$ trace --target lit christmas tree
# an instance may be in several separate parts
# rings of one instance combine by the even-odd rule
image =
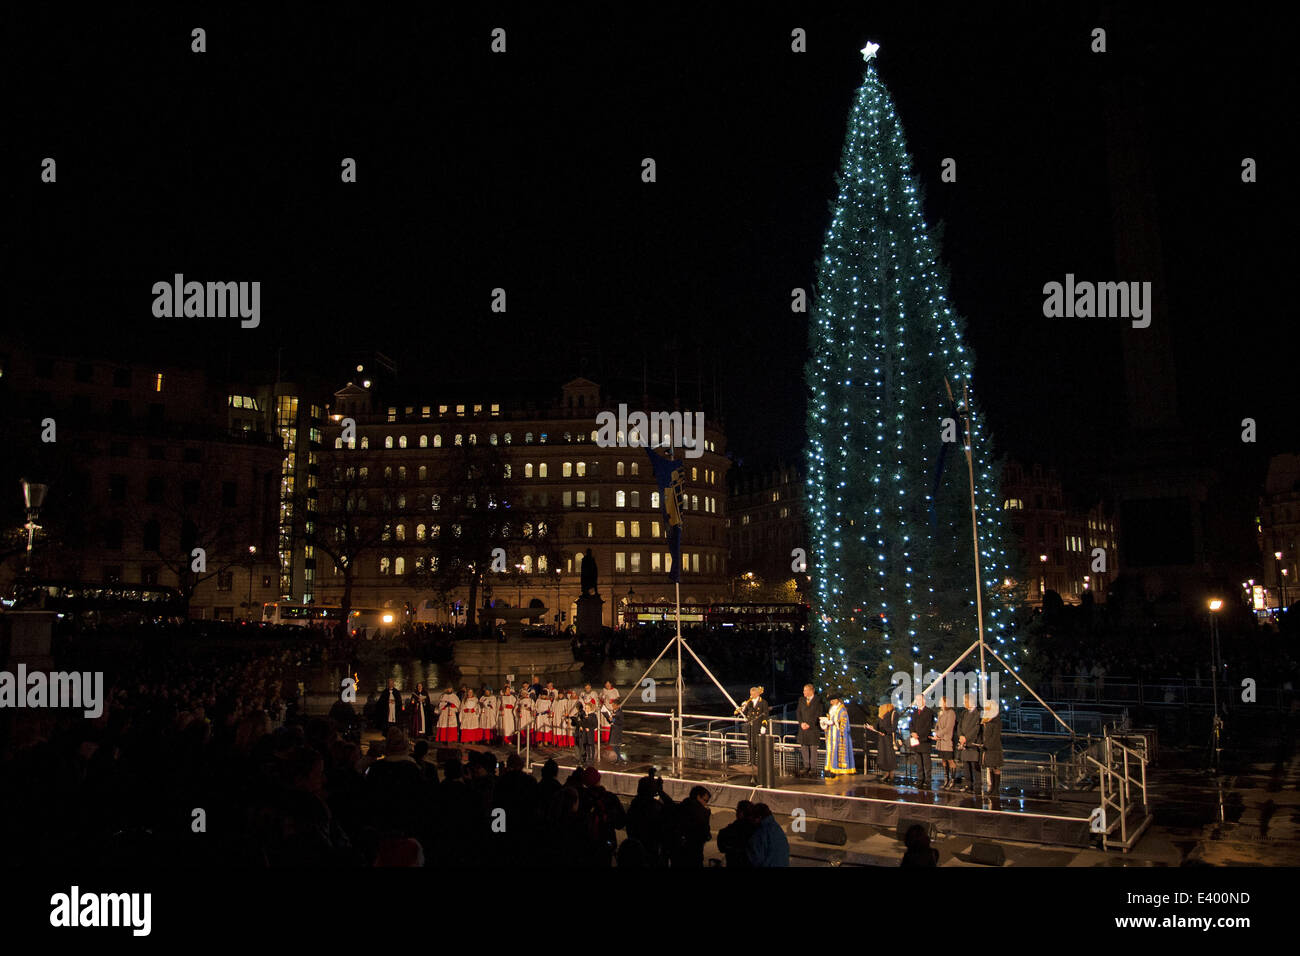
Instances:
[[[945,377],[959,405],[971,379],[973,356],[963,345],[964,322],[947,303],[947,279],[923,217],[899,118],[872,61],[876,47],[870,44],[862,51],[869,65],[850,115],[838,180],[839,194],[819,265],[806,378],[810,389],[807,503],[813,550],[812,573],[816,595],[814,647],[820,686],[881,695],[895,672],[941,671],[978,638],[970,490],[961,415],[949,401]],[[970,410],[985,633],[988,645],[1018,670],[1018,656],[1010,635],[1011,570],[1001,537],[998,470],[986,459],[987,437],[977,410]],[[1014,680],[1000,680],[1000,697],[1018,696]],[[962,670],[978,669],[977,654],[962,663]]]

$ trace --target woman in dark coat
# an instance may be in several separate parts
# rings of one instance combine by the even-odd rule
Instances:
[[[876,748],[876,769],[885,772],[881,782],[892,783],[896,762],[895,742],[897,727],[897,715],[893,703],[891,702],[880,706],[877,719],[874,723]]]
[[[960,711],[957,722],[957,751],[958,759],[965,763],[969,777],[969,783],[961,790],[979,795],[981,787],[980,754],[979,746],[980,734],[980,714],[973,695],[967,695],[965,708]]]
[[[1001,720],[997,701],[990,700],[985,703],[985,715],[981,723],[981,731],[983,747],[984,766],[990,770],[990,795],[996,798],[999,793],[1001,770],[1003,763],[1003,752],[1001,736]]]

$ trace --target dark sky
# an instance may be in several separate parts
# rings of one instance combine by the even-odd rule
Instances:
[[[586,366],[596,379],[619,372],[671,377],[675,354],[683,380],[717,374],[733,450],[750,459],[801,453],[807,318],[789,312],[790,289],[813,284],[849,107],[861,79],[863,42],[880,42],[879,68],[904,122],[930,224],[944,223],[943,254],[977,359],[975,380],[1001,451],[1076,466],[1098,459],[1124,424],[1115,325],[1042,318],[1042,284],[1070,273],[1100,281],[1116,277],[1106,167],[1105,84],[1115,84],[1145,104],[1169,306],[1186,420],[1204,430],[1207,461],[1242,452],[1236,425],[1247,414],[1260,420],[1260,453],[1295,447],[1294,248],[1277,227],[1295,208],[1285,130],[1294,111],[1288,36],[1277,23],[1227,7],[1171,14],[1055,4],[824,4],[701,12],[695,4],[552,4],[471,12],[478,4],[410,4],[388,14],[360,4],[349,14],[12,11],[3,12],[5,317],[67,352],[104,350],[216,363],[249,374],[276,362],[343,380],[341,349],[379,349],[399,359],[404,380],[500,379],[560,382]],[[234,321],[153,319],[150,287],[178,271],[199,280],[261,280],[262,327],[242,331]],[[38,183],[42,157],[57,157],[58,185]],[[1240,183],[1241,157],[1258,158],[1260,183]],[[1089,31],[1107,27],[1110,53],[1089,53]],[[339,183],[341,157],[357,158],[359,183]],[[489,312],[490,289],[507,288],[508,315]],[[507,28],[506,55],[489,53],[491,27]],[[939,182],[940,159],[957,158],[958,183]],[[792,28],[808,30],[808,54],[789,52]],[[208,53],[190,53],[192,27],[207,28]],[[658,162],[658,183],[639,181],[645,156]]]

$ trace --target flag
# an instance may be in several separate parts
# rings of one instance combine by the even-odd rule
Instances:
[[[671,581],[680,583],[681,545],[684,471],[681,462],[662,457],[647,446],[645,450],[650,459],[660,494],[661,512],[665,523],[671,558],[671,566],[668,572]]]

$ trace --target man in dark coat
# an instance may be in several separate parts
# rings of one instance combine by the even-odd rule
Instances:
[[[710,794],[706,787],[696,785],[685,800],[674,808],[673,819],[675,833],[670,864],[676,868],[703,868],[703,848],[711,840],[711,812],[709,808]]]
[[[916,755],[918,766],[918,789],[931,790],[931,735],[935,719],[934,712],[928,706],[924,694],[917,694],[915,700],[915,707],[910,724],[909,750]]]
[[[813,685],[807,683],[803,689],[803,695],[798,702],[796,719],[799,725],[797,739],[800,749],[803,767],[797,773],[801,775],[814,775],[817,765],[816,756],[822,733],[819,720],[827,714],[826,706],[821,696],[816,694]]]
[[[387,682],[387,688],[381,693],[377,708],[377,717],[381,729],[386,730],[401,722],[404,709],[401,692],[395,688],[395,681],[390,678]]]
[[[980,712],[977,707],[974,695],[968,694],[965,700],[965,706],[958,716],[956,731],[958,759],[965,763],[969,777],[969,783],[961,790],[979,795],[981,787],[980,756],[979,746],[980,732]]]
[[[718,848],[724,854],[727,868],[749,868],[748,848],[749,840],[757,828],[757,821],[752,813],[753,806],[749,800],[742,800],[737,804],[734,822],[720,829],[717,839]]]

